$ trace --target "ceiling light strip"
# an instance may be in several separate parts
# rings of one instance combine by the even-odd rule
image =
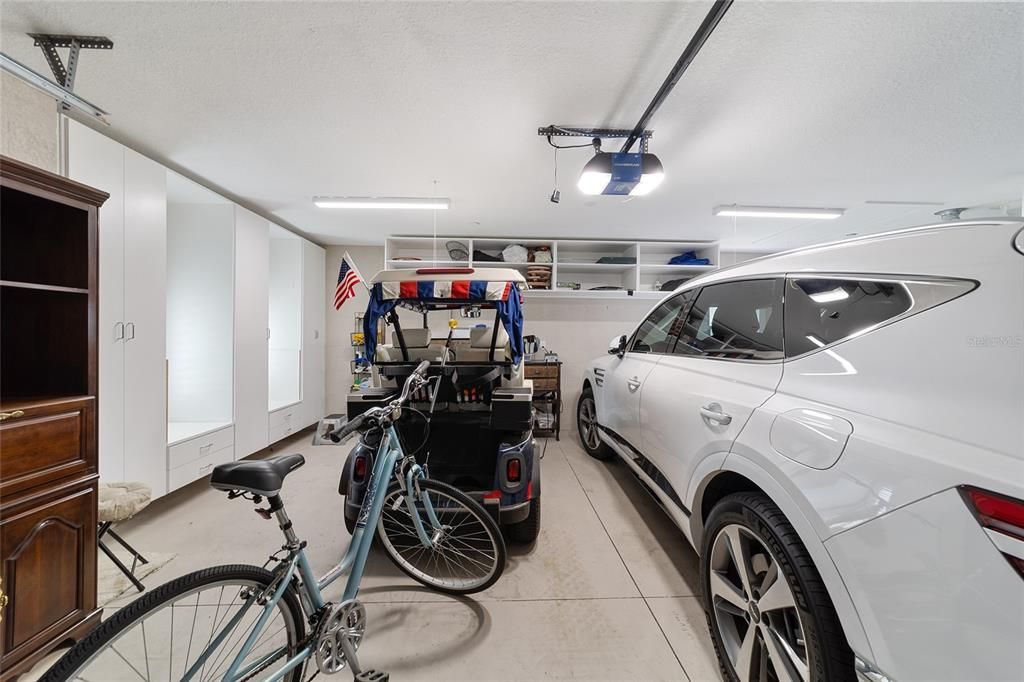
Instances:
[[[720,205],[713,208],[713,215],[727,217],[785,218],[794,219],[814,219],[825,220],[841,218],[844,214],[846,209],[838,208],[783,207],[779,206],[756,206]]]
[[[320,208],[343,209],[382,209],[415,210],[447,210],[450,206],[450,199],[446,198],[387,197],[313,197],[313,204]]]

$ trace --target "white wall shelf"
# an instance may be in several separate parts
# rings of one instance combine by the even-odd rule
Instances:
[[[603,299],[635,298],[656,299],[665,295],[660,286],[674,280],[686,280],[717,268],[720,254],[719,243],[712,241],[596,240],[576,239],[559,240],[438,236],[436,245],[431,237],[394,236],[385,240],[385,261],[387,267],[396,269],[430,267],[512,268],[523,271],[532,266],[547,265],[552,268],[551,289],[532,289],[527,291],[527,297],[540,299],[561,297]],[[509,243],[530,247],[547,246],[552,255],[552,263],[514,263],[475,260],[475,250],[498,256]],[[695,252],[696,258],[709,258],[709,265],[669,265],[672,258],[688,251]],[[468,260],[457,261],[449,260],[448,242],[460,242],[469,256]],[[599,263],[604,258],[629,259],[627,263]],[[558,282],[580,284],[579,289],[557,287]],[[617,290],[594,290],[601,286],[621,287]],[[404,257],[417,257],[419,261],[396,260]],[[431,260],[436,253],[438,261]]]

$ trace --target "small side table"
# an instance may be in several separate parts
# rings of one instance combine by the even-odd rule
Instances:
[[[562,403],[561,382],[562,361],[526,361],[525,366],[525,378],[533,381],[534,394],[533,401],[534,405],[543,409],[549,409],[554,417],[550,428],[534,430],[540,435],[554,435],[556,441],[560,439],[560,419]]]
[[[138,563],[145,564],[149,561],[112,529],[112,524],[127,520],[149,505],[151,498],[151,489],[143,483],[133,482],[119,482],[110,484],[103,483],[99,485],[98,524],[97,540],[98,546],[136,588],[140,592],[144,591],[144,587],[134,574]],[[132,555],[132,565],[130,569],[122,562],[104,542],[105,535],[111,537]]]

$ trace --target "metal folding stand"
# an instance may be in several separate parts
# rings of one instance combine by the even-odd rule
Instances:
[[[97,535],[98,546],[132,583],[140,593],[145,590],[144,585],[135,577],[134,573],[138,563],[147,564],[148,560],[144,557],[111,528],[113,522],[104,522],[99,524]],[[125,565],[103,541],[104,534],[110,536],[132,555],[132,565],[130,569]]]

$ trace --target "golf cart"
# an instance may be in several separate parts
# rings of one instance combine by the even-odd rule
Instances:
[[[347,401],[348,420],[395,397],[417,364],[429,360],[428,385],[417,391],[397,426],[403,445],[427,470],[430,477],[455,486],[482,504],[495,518],[511,541],[534,542],[540,529],[540,457],[535,454],[533,433],[532,381],[524,379],[521,290],[527,283],[516,269],[424,268],[416,270],[383,270],[372,279],[370,299],[363,321],[366,356],[371,363],[371,387],[350,394]],[[343,469],[338,492],[345,497],[345,524],[355,525],[381,434],[370,430],[350,453]]]

